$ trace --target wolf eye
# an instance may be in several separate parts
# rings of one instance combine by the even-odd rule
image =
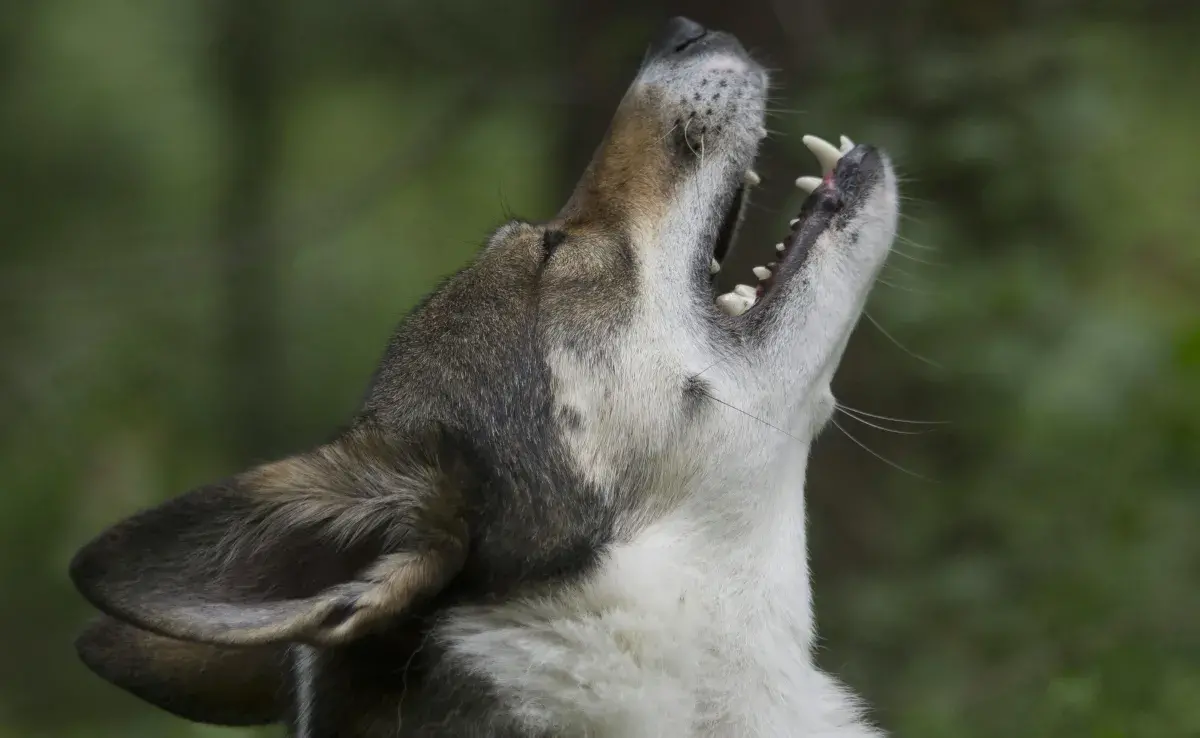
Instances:
[[[551,257],[561,243],[566,240],[567,234],[560,230],[548,230],[544,232],[543,243],[543,257],[546,261]]]

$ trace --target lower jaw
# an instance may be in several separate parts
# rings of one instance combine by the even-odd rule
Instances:
[[[816,137],[806,135],[804,142],[816,156],[825,172],[823,178],[799,177],[795,184],[808,194],[799,214],[790,221],[788,235],[774,246],[773,260],[752,269],[755,285],[737,284],[732,291],[716,296],[715,305],[721,312],[733,317],[744,315],[754,308],[762,309],[778,291],[777,287],[786,281],[799,270],[820,233],[828,226],[833,216],[844,204],[842,192],[835,173],[847,171],[837,166],[841,158],[857,148],[851,140],[843,135],[840,148]],[[736,229],[747,202],[749,189],[759,182],[759,175],[748,169],[742,184],[738,187],[733,202],[722,223],[710,267],[713,284],[722,264],[731,248]]]

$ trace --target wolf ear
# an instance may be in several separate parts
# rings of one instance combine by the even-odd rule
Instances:
[[[262,466],[219,484],[203,487],[114,525],[78,552],[71,565],[71,576],[78,590],[102,612],[139,628],[174,639],[226,646],[245,646],[289,642],[331,645],[352,640],[422,597],[437,593],[459,570],[466,554],[467,534],[461,512],[461,491],[468,482],[462,465],[446,458],[445,445],[434,439],[402,442],[388,441],[372,430],[360,428],[313,452]]]
[[[88,625],[76,641],[76,650],[86,666],[103,679],[162,709],[191,721],[228,726],[262,725],[281,721],[288,708],[287,646],[282,644],[242,648],[230,648],[185,642],[160,636],[101,615]]]

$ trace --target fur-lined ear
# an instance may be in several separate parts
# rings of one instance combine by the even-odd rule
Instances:
[[[243,646],[292,641],[323,645],[344,643],[403,610],[416,598],[436,593],[459,571],[465,557],[468,536],[460,511],[465,471],[432,441],[396,443],[360,426],[336,442],[300,456],[260,467],[220,484],[203,487],[117,524],[82,549],[72,562],[71,577],[82,594],[103,612],[143,629],[172,638],[220,645]]]
[[[262,725],[281,721],[288,708],[288,685],[285,679],[288,668],[288,647],[283,645],[231,648],[184,642],[153,634],[105,616],[100,616],[89,625],[76,641],[76,649],[82,661],[95,673],[111,683],[160,708],[191,721],[228,726]]]

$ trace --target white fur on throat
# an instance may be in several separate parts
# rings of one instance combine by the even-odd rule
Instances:
[[[879,734],[860,721],[856,701],[831,678],[814,667],[811,656],[812,624],[803,539],[794,535],[804,525],[799,487],[775,511],[773,524],[761,526],[751,535],[732,535],[717,522],[692,519],[686,511],[649,526],[630,543],[616,547],[598,573],[577,590],[554,597],[459,611],[438,632],[455,658],[484,675],[531,728],[555,728],[572,735],[642,738],[674,736],[808,736],[863,738]]]

